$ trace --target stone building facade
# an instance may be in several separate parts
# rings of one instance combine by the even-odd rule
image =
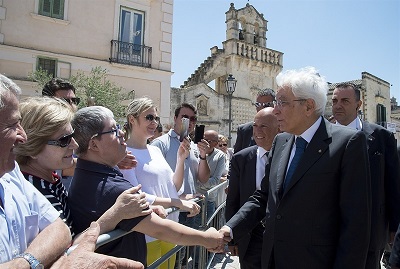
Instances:
[[[49,71],[55,76],[67,79],[78,71],[89,73],[93,67],[99,66],[108,71],[108,79],[114,82],[128,92],[133,90],[138,98],[146,94],[155,101],[165,122],[169,122],[170,106],[171,64],[172,42],[173,0],[117,0],[113,1],[105,0],[88,1],[74,0],[0,0],[0,72],[13,79],[23,89],[23,95],[36,95],[36,84],[28,80],[28,74],[40,67]]]
[[[207,129],[213,129],[228,137],[229,116],[229,99],[225,87],[225,81],[230,73],[237,79],[236,89],[232,97],[232,145],[236,138],[236,132],[238,125],[253,120],[256,111],[253,105],[258,91],[265,88],[276,89],[275,77],[282,70],[283,62],[283,53],[267,48],[266,36],[267,30],[267,20],[252,5],[248,4],[243,8],[237,10],[232,3],[226,14],[226,40],[222,42],[224,48],[220,49],[216,46],[211,48],[211,54],[185,82],[180,88],[171,88],[171,117],[173,118],[174,108],[183,102],[190,102],[198,108],[198,124],[205,124]],[[210,82],[214,82],[215,87],[210,87]]]

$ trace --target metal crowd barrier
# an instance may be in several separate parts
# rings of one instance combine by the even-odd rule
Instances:
[[[204,199],[200,199],[198,198],[194,199],[195,202],[200,203],[202,216],[200,229],[203,230],[213,227],[219,230],[224,225],[225,221],[224,217],[225,203],[226,198],[225,189],[229,182],[226,181],[215,186],[204,195]],[[118,229],[102,234],[97,238],[96,249],[101,246],[128,234],[132,231],[128,231],[128,232]],[[199,269],[208,269],[212,263],[215,253],[210,253],[203,247],[197,247],[200,248],[198,266]],[[174,248],[146,268],[151,269],[155,269],[168,260],[172,256],[177,253],[183,248],[187,247],[187,254],[190,248],[185,246],[175,246]],[[207,202],[210,195],[215,193],[217,191],[216,205],[216,209],[212,216],[207,216]],[[168,214],[178,210],[178,208],[173,207],[166,209]],[[67,251],[68,256],[77,246],[73,244]],[[168,267],[170,268],[174,268],[174,264]]]

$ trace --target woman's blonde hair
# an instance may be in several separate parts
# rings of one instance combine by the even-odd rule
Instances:
[[[25,131],[27,136],[27,141],[24,143],[20,143],[15,149],[16,155],[16,159],[19,164],[27,164],[32,156],[39,154],[53,135],[66,125],[70,123],[74,115],[74,114],[69,104],[62,100],[57,98],[41,97],[31,97],[24,100],[20,105],[21,121],[21,125]]]
[[[125,139],[128,139],[132,129],[132,126],[129,119],[131,115],[135,118],[138,118],[141,113],[155,106],[154,102],[149,98],[147,97],[143,97],[141,98],[135,99],[131,101],[126,110],[126,122],[124,126],[125,132]]]

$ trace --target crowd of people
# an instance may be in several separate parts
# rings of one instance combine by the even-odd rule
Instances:
[[[119,125],[110,109],[100,106],[78,107],[80,101],[72,84],[56,77],[43,86],[42,97],[29,97],[19,102],[20,88],[6,76],[0,76],[0,268],[145,268],[172,249],[175,245],[202,246],[213,252],[223,252],[227,243],[232,255],[238,255],[242,269],[329,268],[353,268],[378,269],[385,247],[393,246],[389,262],[393,268],[400,268],[400,213],[397,207],[400,203],[400,171],[399,154],[393,134],[381,126],[360,120],[357,113],[362,103],[359,89],[351,83],[338,84],[332,95],[332,118],[324,114],[327,98],[327,82],[313,67],[281,72],[276,79],[278,90],[262,89],[256,97],[254,120],[239,126],[234,148],[228,147],[230,141],[216,130],[207,129],[201,140],[195,144],[191,137],[197,124],[197,109],[189,103],[183,103],[175,109],[172,129],[163,132],[156,104],[146,96],[132,100],[126,109],[126,122]],[[218,232],[215,228],[201,229],[200,205],[191,199],[205,195],[211,188],[229,179],[225,213],[226,223]],[[98,235],[119,228],[129,233],[94,250]],[[191,256],[198,261],[197,251],[187,253],[185,247],[169,261],[177,268],[185,263],[184,256]],[[207,195],[202,216],[210,217],[216,209],[215,196]],[[182,135],[183,119],[189,122],[187,138]],[[180,211],[169,214],[164,209],[175,206]],[[65,255],[66,248],[79,244],[69,255]],[[159,268],[169,268],[166,263]]]

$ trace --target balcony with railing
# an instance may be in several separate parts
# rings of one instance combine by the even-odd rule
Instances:
[[[147,46],[124,42],[116,40],[111,40],[111,55],[109,59],[110,62],[118,63],[122,64],[138,66],[146,67],[151,68],[152,48]]]

